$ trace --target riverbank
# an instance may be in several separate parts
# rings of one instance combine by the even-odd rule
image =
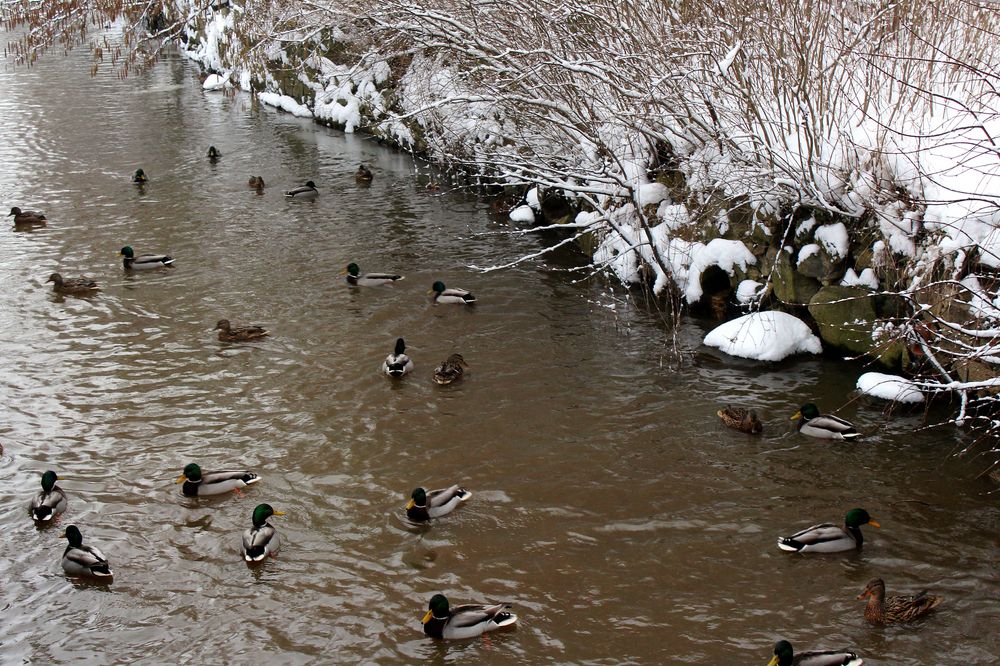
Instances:
[[[990,100],[989,81],[977,66],[994,48],[969,26],[1000,19],[971,15],[963,3],[919,3],[909,8],[813,7],[779,3],[735,28],[717,6],[677,14],[652,3],[630,5],[631,13],[569,2],[554,16],[542,9],[388,3],[380,8],[318,8],[309,14],[253,15],[234,5],[204,12],[187,24],[185,52],[212,73],[206,88],[234,85],[256,92],[260,101],[348,132],[363,132],[455,170],[518,190],[510,211],[512,223],[566,228],[589,255],[627,285],[644,286],[679,305],[726,319],[757,309],[781,309],[806,321],[830,352],[875,359],[881,366],[919,378],[928,393],[960,392],[962,403],[955,422],[966,423],[971,405],[998,381],[993,347],[1000,308],[995,271],[1000,264],[1000,173],[992,137],[1000,135],[1000,120]],[[283,42],[260,29],[263,24],[284,26]],[[786,20],[803,10],[808,28]]]

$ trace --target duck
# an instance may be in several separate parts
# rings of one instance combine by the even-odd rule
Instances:
[[[758,434],[762,432],[763,427],[755,410],[739,407],[728,406],[717,411],[717,414],[726,426],[745,433],[752,434]]]
[[[108,559],[97,547],[89,545],[83,545],[83,537],[78,527],[74,525],[68,525],[63,535],[69,543],[63,554],[62,561],[62,568],[68,575],[76,577],[89,577],[109,582],[113,575]]]
[[[778,640],[775,645],[773,656],[767,666],[859,666],[863,665],[863,660],[854,652],[844,650],[840,651],[810,651],[794,654],[792,646],[787,640]]]
[[[47,282],[53,282],[53,291],[60,294],[79,295],[91,294],[101,289],[97,282],[86,277],[64,278],[58,273],[53,273],[48,277]]]
[[[123,258],[123,267],[127,270],[143,270],[161,268],[172,265],[174,261],[170,256],[163,254],[144,253],[136,256],[131,246],[125,246],[120,250],[120,254]]]
[[[148,182],[148,178],[144,172],[143,168],[138,168],[133,175],[132,182],[139,185],[144,184]]]
[[[394,352],[388,355],[384,361],[382,368],[384,373],[389,376],[395,378],[399,378],[412,371],[415,366],[409,356],[405,352],[405,343],[403,338],[398,338],[395,344]]]
[[[476,297],[466,290],[458,288],[446,288],[445,284],[441,281],[435,281],[430,292],[434,294],[433,301],[436,303],[443,303],[464,304],[473,305],[476,301]]]
[[[260,481],[261,477],[255,473],[248,471],[225,471],[203,472],[197,463],[188,463],[176,483],[183,483],[182,491],[185,496],[191,497],[219,495],[232,491],[238,491]]]
[[[358,264],[352,262],[339,274],[346,275],[346,280],[350,285],[357,286],[379,286],[393,283],[405,278],[401,275],[397,275],[386,273],[370,273],[360,274],[360,270]]]
[[[310,180],[303,185],[284,192],[284,196],[288,198],[299,199],[306,200],[316,198],[319,193],[315,186],[314,182]]]
[[[928,614],[942,602],[942,598],[934,595],[929,595],[925,590],[916,595],[893,595],[886,598],[884,581],[880,578],[874,578],[868,582],[864,590],[857,598],[859,600],[868,599],[864,612],[864,616],[867,621],[874,625],[910,622],[920,618]]]
[[[212,163],[216,162],[222,155],[220,151],[212,144],[208,149],[207,156]]]
[[[39,523],[46,523],[52,520],[65,511],[68,502],[66,494],[55,482],[60,479],[54,471],[48,470],[41,475],[41,484],[42,490],[31,499],[30,508],[33,520]]]
[[[373,182],[373,174],[371,170],[363,164],[360,164],[355,174],[356,182],[365,184]]]
[[[446,385],[462,378],[464,374],[464,368],[469,367],[461,354],[453,353],[444,361],[434,369],[433,376],[435,382],[440,385]]]
[[[251,325],[233,327],[228,319],[220,319],[213,330],[218,330],[218,340],[225,342],[241,342],[259,339],[268,336],[269,332],[261,326]]]
[[[873,519],[865,509],[855,508],[846,513],[843,527],[830,523],[817,524],[787,537],[779,537],[777,543],[781,550],[792,552],[817,552],[830,553],[862,549],[864,538],[859,526],[868,524],[879,529],[880,524]]]
[[[246,563],[257,563],[263,561],[267,556],[276,554],[279,546],[279,537],[277,531],[266,520],[272,516],[281,516],[286,514],[281,511],[276,511],[268,504],[258,504],[252,512],[252,527],[244,532],[242,538],[241,552]]]
[[[853,424],[836,416],[821,414],[817,406],[812,403],[805,403],[800,409],[790,420],[799,420],[797,427],[802,434],[817,438],[840,440],[848,440],[860,437]]]
[[[255,189],[259,191],[264,189],[265,185],[264,179],[260,176],[251,176],[248,181],[248,186]]]
[[[422,618],[423,630],[428,637],[443,639],[465,639],[479,636],[487,632],[516,624],[517,616],[507,610],[511,605],[501,603],[492,605],[472,604],[464,604],[451,608],[447,598],[441,594],[435,594],[429,601],[428,610]]]
[[[6,216],[13,216],[15,226],[38,225],[47,225],[47,219],[43,213],[36,211],[23,211],[18,207],[12,207],[10,213]]]
[[[471,493],[468,489],[453,484],[449,488],[426,491],[422,486],[413,490],[410,499],[405,508],[408,519],[418,522],[425,522],[451,513],[457,506],[471,497]]]

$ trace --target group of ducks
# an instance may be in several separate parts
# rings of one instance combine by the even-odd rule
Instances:
[[[425,634],[437,638],[456,639],[473,637],[488,631],[516,624],[517,618],[505,604],[469,604],[451,607],[446,597],[438,593],[432,597],[422,621]],[[863,543],[861,525],[879,526],[863,508],[849,510],[842,527],[831,523],[817,524],[790,536],[778,538],[779,549],[798,552],[838,552],[860,549]],[[870,581],[858,599],[869,599],[863,615],[870,623],[879,624],[911,621],[929,613],[942,599],[924,592],[914,596],[886,596],[884,582],[877,578]],[[196,463],[189,463],[178,480],[186,497],[203,497],[238,491],[260,481],[259,475],[248,471],[203,472]],[[63,571],[72,576],[85,576],[108,582],[114,577],[107,559],[97,547],[85,545],[79,528],[70,524],[62,535],[69,541],[62,558]],[[248,564],[260,563],[278,551],[279,534],[267,519],[285,514],[262,502],[251,513],[251,527],[242,533],[241,554]],[[408,519],[422,523],[448,514],[472,495],[467,489],[456,485],[428,492],[422,487],[414,490],[405,508]],[[847,440],[860,436],[852,424],[836,416],[821,414],[816,405],[807,402],[793,417],[800,433],[817,438]],[[812,666],[853,665],[862,663],[855,653],[847,651],[806,652],[794,654],[791,644],[783,640],[776,642],[770,666]],[[47,524],[64,511],[68,502],[54,471],[46,471],[41,478],[42,489],[31,501],[32,516],[36,523]],[[175,263],[169,255],[149,253],[137,255],[130,245],[120,250],[125,271],[164,268]],[[404,276],[387,273],[361,273],[357,263],[350,263],[341,273],[349,285],[361,287],[375,287],[401,281]],[[761,433],[763,426],[754,410],[728,407],[717,413],[727,426],[749,433]],[[219,339],[226,342],[244,342],[264,338],[270,332],[257,325],[234,326],[224,318],[216,324]],[[400,337],[382,365],[382,371],[391,378],[401,378],[414,370],[414,363],[406,353],[405,341]],[[83,296],[100,290],[96,282],[88,278],[63,278],[58,272],[49,276],[54,292]],[[469,292],[434,281],[431,291],[434,303],[472,305],[477,299]],[[461,378],[467,365],[461,354],[452,354],[434,370],[433,377],[438,384],[447,385]],[[34,226],[48,223],[44,214],[13,207],[8,216],[13,216],[15,226]],[[312,200],[320,195],[314,181],[310,181],[283,193],[289,199]],[[362,164],[355,175],[357,182],[365,184],[374,180],[371,171]],[[266,184],[260,176],[252,176],[247,184],[261,193]],[[133,175],[133,182],[141,186],[149,181],[141,167]],[[214,164],[222,155],[213,145],[207,155]]]
[[[425,634],[433,638],[452,639],[470,638],[492,630],[514,625],[517,619],[506,604],[467,604],[451,607],[445,595],[435,594],[429,602],[427,611],[422,619]],[[114,574],[107,558],[100,549],[91,544],[84,544],[82,532],[76,525],[68,525],[61,536],[69,540],[61,561],[62,569],[70,576],[87,578],[105,584],[112,583]],[[237,492],[259,482],[262,478],[257,474],[247,470],[203,472],[197,463],[188,463],[176,483],[183,483],[182,494],[188,497],[207,497]],[[247,565],[255,565],[278,553],[280,542],[279,532],[267,521],[270,517],[286,515],[266,503],[260,503],[251,512],[251,526],[242,533],[240,553]],[[454,485],[447,488],[428,491],[422,487],[414,489],[405,508],[407,519],[421,524],[446,515],[470,498],[472,493],[464,487]],[[66,510],[68,503],[67,494],[56,484],[59,478],[55,471],[49,470],[41,475],[41,491],[32,497],[29,507],[33,519],[39,527],[50,525]]]
[[[777,544],[782,551],[806,553],[829,553],[861,550],[864,540],[860,527],[866,525],[881,527],[864,508],[855,508],[847,512],[842,526],[831,523],[816,524],[788,537],[778,537]],[[886,595],[883,578],[874,578],[868,582],[857,600],[867,600],[863,615],[869,623],[876,625],[910,622],[925,616],[941,603],[941,598],[923,591],[916,595]],[[797,430],[802,434],[816,438],[843,441],[861,437],[854,425],[839,417],[822,413],[814,403],[806,403],[790,418],[797,421]],[[853,651],[811,651],[795,654],[790,643],[780,639],[775,645],[769,666],[859,666],[863,661]],[[755,411],[740,407],[727,406],[716,413],[725,425],[745,433],[760,434],[764,427]]]
[[[457,639],[474,637],[488,631],[514,625],[517,619],[506,604],[465,604],[452,607],[444,595],[436,594],[430,600],[422,622],[425,634],[434,638]],[[113,572],[106,556],[95,546],[83,543],[83,534],[76,525],[68,525],[62,535],[69,543],[62,556],[62,567],[68,575],[109,583],[113,581]],[[260,481],[260,475],[249,471],[203,472],[197,463],[187,464],[176,483],[183,483],[182,494],[189,497],[204,497],[239,491]],[[271,517],[285,515],[264,502],[251,512],[251,526],[242,533],[241,554],[248,565],[258,564],[277,553],[280,541],[279,532],[268,522]],[[428,491],[422,487],[413,490],[405,509],[408,519],[419,523],[447,515],[472,495],[468,489],[454,484],[447,488]],[[39,526],[47,525],[65,511],[68,503],[66,493],[56,484],[60,477],[52,470],[42,473],[40,492],[30,501],[31,516]],[[124,269],[130,271],[171,267],[175,260],[168,255],[151,253],[136,254],[131,245],[120,249]],[[252,325],[235,326],[226,318],[216,324],[219,339],[226,342],[242,342],[260,339],[270,334],[264,327]],[[48,279],[56,293],[85,296],[100,291],[97,282],[86,277],[68,278],[54,272]],[[349,285],[360,287],[382,286],[401,280],[404,276],[386,273],[361,273],[357,263],[350,263],[342,272]],[[400,378],[413,371],[414,364],[405,351],[405,342],[401,337],[382,365],[383,373],[392,378]],[[434,303],[474,305],[477,298],[467,290],[447,287],[440,281],[435,281],[430,291]],[[462,378],[467,364],[461,354],[454,353],[434,369],[433,378],[436,383],[446,385]],[[12,208],[15,226],[42,225],[48,222],[42,213]],[[291,199],[314,199],[320,194],[312,180],[283,193]],[[374,174],[362,164],[355,175],[359,184],[371,183]],[[132,180],[139,187],[150,180],[141,167],[134,172]],[[265,187],[263,178],[254,175],[247,183],[259,192]],[[222,155],[213,145],[207,153],[214,164]]]

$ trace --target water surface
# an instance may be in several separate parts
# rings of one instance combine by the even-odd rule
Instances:
[[[659,314],[629,303],[620,288],[565,270],[582,264],[573,253],[487,275],[470,269],[538,251],[545,239],[510,235],[482,199],[449,187],[428,192],[428,168],[362,137],[341,134],[222,93],[202,93],[195,66],[175,56],[124,82],[107,73],[89,79],[87,53],[45,57],[35,68],[0,71],[0,202],[45,211],[52,224],[36,230],[0,229],[0,443],[0,526],[3,542],[0,630],[3,662],[256,663],[403,662],[764,664],[780,636],[802,649],[854,647],[872,664],[995,663],[1000,655],[997,569],[1000,512],[987,484],[972,480],[983,464],[949,455],[967,443],[952,429],[922,429],[923,413],[892,412],[849,395],[861,365],[809,357],[772,366],[735,361],[699,345],[709,324],[686,321],[674,341]],[[519,630],[449,645],[423,638],[419,618],[436,591],[456,602],[510,600],[521,619]],[[817,522],[840,519],[852,506],[865,506],[884,528],[868,529],[863,553],[802,558],[777,551],[774,538]],[[856,596],[873,576],[885,577],[890,592],[929,588],[947,599],[934,616],[913,627],[876,629],[865,625]],[[61,572],[59,528],[73,523],[111,557],[117,579],[108,589],[70,581]],[[209,501],[182,498],[173,480],[188,462],[256,470],[264,481],[243,494]],[[424,529],[406,524],[401,509],[414,486],[441,487],[455,481],[474,491],[466,507]],[[285,541],[281,554],[255,572],[240,562],[239,536],[260,501],[289,513],[273,521]],[[853,421],[868,435],[859,443],[831,444],[800,437],[786,418],[808,399]],[[25,509],[43,470],[57,469],[71,504],[59,527],[36,531]],[[767,427],[758,439],[724,429],[714,411],[729,402],[756,406]],[[175,256],[174,270],[126,276],[115,255],[125,245]],[[259,344],[220,344],[210,329],[220,317],[263,324],[273,335]],[[96,277],[104,291],[88,299],[55,297],[44,281],[52,271]],[[366,271],[398,270],[407,279],[384,289],[349,289],[338,272],[353,260]],[[379,375],[379,364],[401,335],[417,365],[415,374],[396,384]],[[425,292],[436,279],[472,290],[481,301],[474,309],[431,305]],[[472,366],[463,382],[443,388],[430,381],[431,368],[455,351]],[[322,193],[315,203],[287,202],[280,192],[312,178]],[[377,174],[371,187],[357,186],[352,173],[362,161]],[[137,166],[152,179],[141,191],[129,182]],[[261,196],[246,186],[251,174],[269,183]],[[210,144],[224,153],[214,166],[204,156]]]

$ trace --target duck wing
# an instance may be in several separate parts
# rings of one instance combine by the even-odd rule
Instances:
[[[445,505],[457,498],[460,502],[471,496],[471,492],[464,488],[456,484],[448,488],[429,491],[427,494],[427,504],[428,508],[437,508]]]
[[[860,666],[862,662],[856,653],[848,651],[809,651],[795,654],[793,661],[793,666]]]
[[[207,490],[211,493],[219,493],[243,487],[257,482],[261,479],[257,474],[247,471],[215,471],[202,473],[202,480],[200,485],[202,494]]]
[[[840,526],[832,523],[824,523],[809,527],[788,537],[779,537],[778,542],[779,548],[788,551],[800,551],[804,549],[820,552],[834,552],[854,548],[856,543],[853,537]]]
[[[98,548],[88,545],[83,545],[78,547],[68,546],[64,553],[64,563],[68,563],[77,568],[87,570],[96,575],[110,576],[112,574],[108,560]]]
[[[50,492],[42,491],[32,499],[30,506],[33,519],[37,521],[49,521],[56,515],[64,511],[67,504],[67,498],[64,492],[58,486],[54,486]]]
[[[260,561],[266,556],[269,549],[269,546],[273,548],[277,543],[276,531],[268,522],[258,528],[251,528],[245,531],[243,535],[242,542],[244,556],[247,561]]]

